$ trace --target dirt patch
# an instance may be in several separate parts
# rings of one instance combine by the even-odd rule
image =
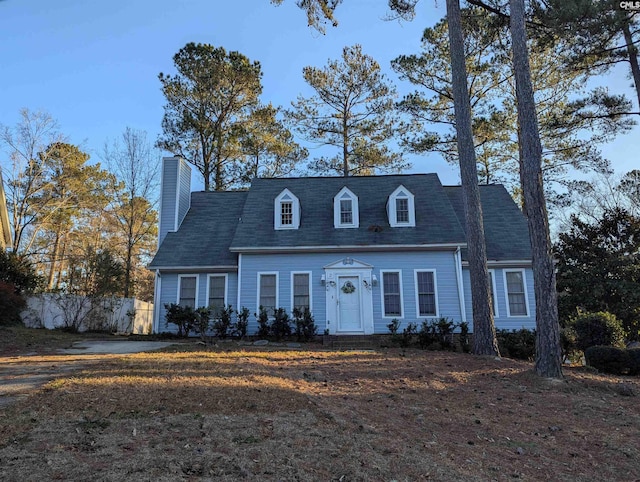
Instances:
[[[192,351],[180,347],[168,352],[102,358],[73,375],[60,377],[31,396],[0,410],[0,480],[200,480],[430,480],[636,480],[640,478],[639,452],[640,409],[638,380],[626,377],[608,377],[580,368],[567,368],[563,383],[534,377],[529,363],[439,352],[384,350],[372,352],[337,352],[318,350],[278,350],[250,347]]]

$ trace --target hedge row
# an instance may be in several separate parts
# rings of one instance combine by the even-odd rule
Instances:
[[[627,349],[609,346],[593,346],[585,350],[585,356],[586,364],[604,373],[620,375],[629,375],[636,376],[640,375],[640,348]]]

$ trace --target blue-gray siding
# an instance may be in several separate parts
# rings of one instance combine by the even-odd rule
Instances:
[[[175,225],[177,185],[177,177],[178,173],[177,166],[178,161],[171,159],[164,159],[162,166],[162,183],[160,209],[159,230],[159,246],[168,232],[175,230]]]
[[[497,306],[496,315],[494,319],[495,323],[496,329],[518,330],[524,328],[531,330],[535,329],[535,300],[533,280],[533,273],[531,268],[489,268],[493,271],[495,278],[495,292],[497,300]],[[507,297],[504,279],[504,271],[514,269],[524,269],[525,274],[526,296],[528,304],[528,316],[508,316],[507,305]],[[472,306],[470,279],[469,269],[465,267],[463,270],[463,279],[465,302],[467,317],[471,331],[473,331]]]
[[[178,216],[177,221],[179,226],[182,222],[189,209],[190,205],[191,194],[190,190],[191,172],[185,161],[181,160],[179,163],[179,183],[178,208]]]
[[[191,171],[186,162],[178,158],[164,158],[162,165],[162,183],[160,209],[159,230],[159,246],[168,232],[176,231],[182,221],[188,210],[190,205],[190,187]]]
[[[443,252],[366,253],[361,253],[267,254],[243,254],[241,266],[241,305],[249,308],[252,314],[257,312],[257,283],[259,272],[278,272],[278,283],[279,305],[291,313],[291,272],[311,271],[312,311],[321,334],[326,327],[326,291],[320,280],[324,272],[323,267],[348,256],[362,262],[373,266],[372,273],[378,278],[378,285],[373,287],[372,298],[375,333],[387,333],[390,319],[382,317],[382,270],[400,270],[402,274],[403,300],[403,317],[398,317],[403,327],[410,322],[416,322],[425,320],[417,316],[414,269],[436,270],[439,315],[451,318],[456,322],[461,322],[461,316],[453,251]],[[253,315],[250,320],[249,334],[258,329]]]
[[[155,300],[160,303],[159,312],[159,332],[177,332],[176,325],[167,325],[165,317],[165,304],[177,303],[178,300],[179,274],[171,272],[170,273],[164,272],[161,276],[161,289],[160,300]],[[207,279],[209,275],[217,275],[225,273],[186,273],[179,273],[185,276],[198,276],[198,289],[196,303],[196,307],[206,306],[208,301],[207,284]],[[235,306],[237,298],[237,273],[233,272],[227,274],[227,303]]]
[[[403,316],[398,318],[403,329],[410,322],[420,323],[427,318],[418,316],[416,301],[415,270],[434,270],[436,274],[437,290],[438,316],[452,319],[456,323],[463,321],[456,278],[454,251],[429,252],[379,253],[323,253],[301,254],[243,254],[241,261],[242,273],[239,280],[237,272],[227,273],[227,302],[236,310],[246,306],[250,311],[249,334],[256,333],[258,326],[254,315],[258,310],[258,272],[278,273],[278,305],[291,314],[292,309],[291,272],[311,272],[311,295],[312,311],[320,334],[326,327],[326,287],[321,283],[324,267],[347,256],[372,266],[372,274],[378,278],[378,285],[372,287],[373,316],[375,333],[388,333],[389,318],[383,316],[382,288],[382,270],[401,271],[403,307]],[[508,316],[504,276],[505,268],[494,269],[497,304],[496,328],[501,329],[535,329],[535,305],[532,272],[530,268],[524,268],[528,311],[528,316]],[[177,303],[179,273],[163,272],[161,285],[159,331],[175,331],[175,326],[166,326],[164,304]],[[466,318],[473,332],[470,282],[468,268],[462,270]],[[185,273],[180,274],[198,276],[197,306],[204,306],[207,302],[207,279],[210,273]],[[238,298],[238,282],[240,282],[240,298]]]

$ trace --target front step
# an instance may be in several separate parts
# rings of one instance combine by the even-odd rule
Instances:
[[[380,347],[380,342],[379,337],[372,335],[323,335],[323,346],[333,349],[342,350],[372,350]]]

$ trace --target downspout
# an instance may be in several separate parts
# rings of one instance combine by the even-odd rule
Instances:
[[[454,261],[456,272],[458,292],[458,296],[459,300],[461,317],[462,322],[466,322],[466,312],[464,295],[463,280],[462,270],[461,251],[460,246],[458,246],[454,254]]]
[[[237,286],[237,298],[236,313],[238,313],[241,308],[240,299],[241,301],[241,284],[242,262],[242,253],[238,253],[238,274],[237,279],[238,277]]]
[[[154,303],[153,318],[153,326],[152,331],[155,335],[159,333],[160,302],[161,286],[161,279],[160,270],[156,270],[155,281]]]

